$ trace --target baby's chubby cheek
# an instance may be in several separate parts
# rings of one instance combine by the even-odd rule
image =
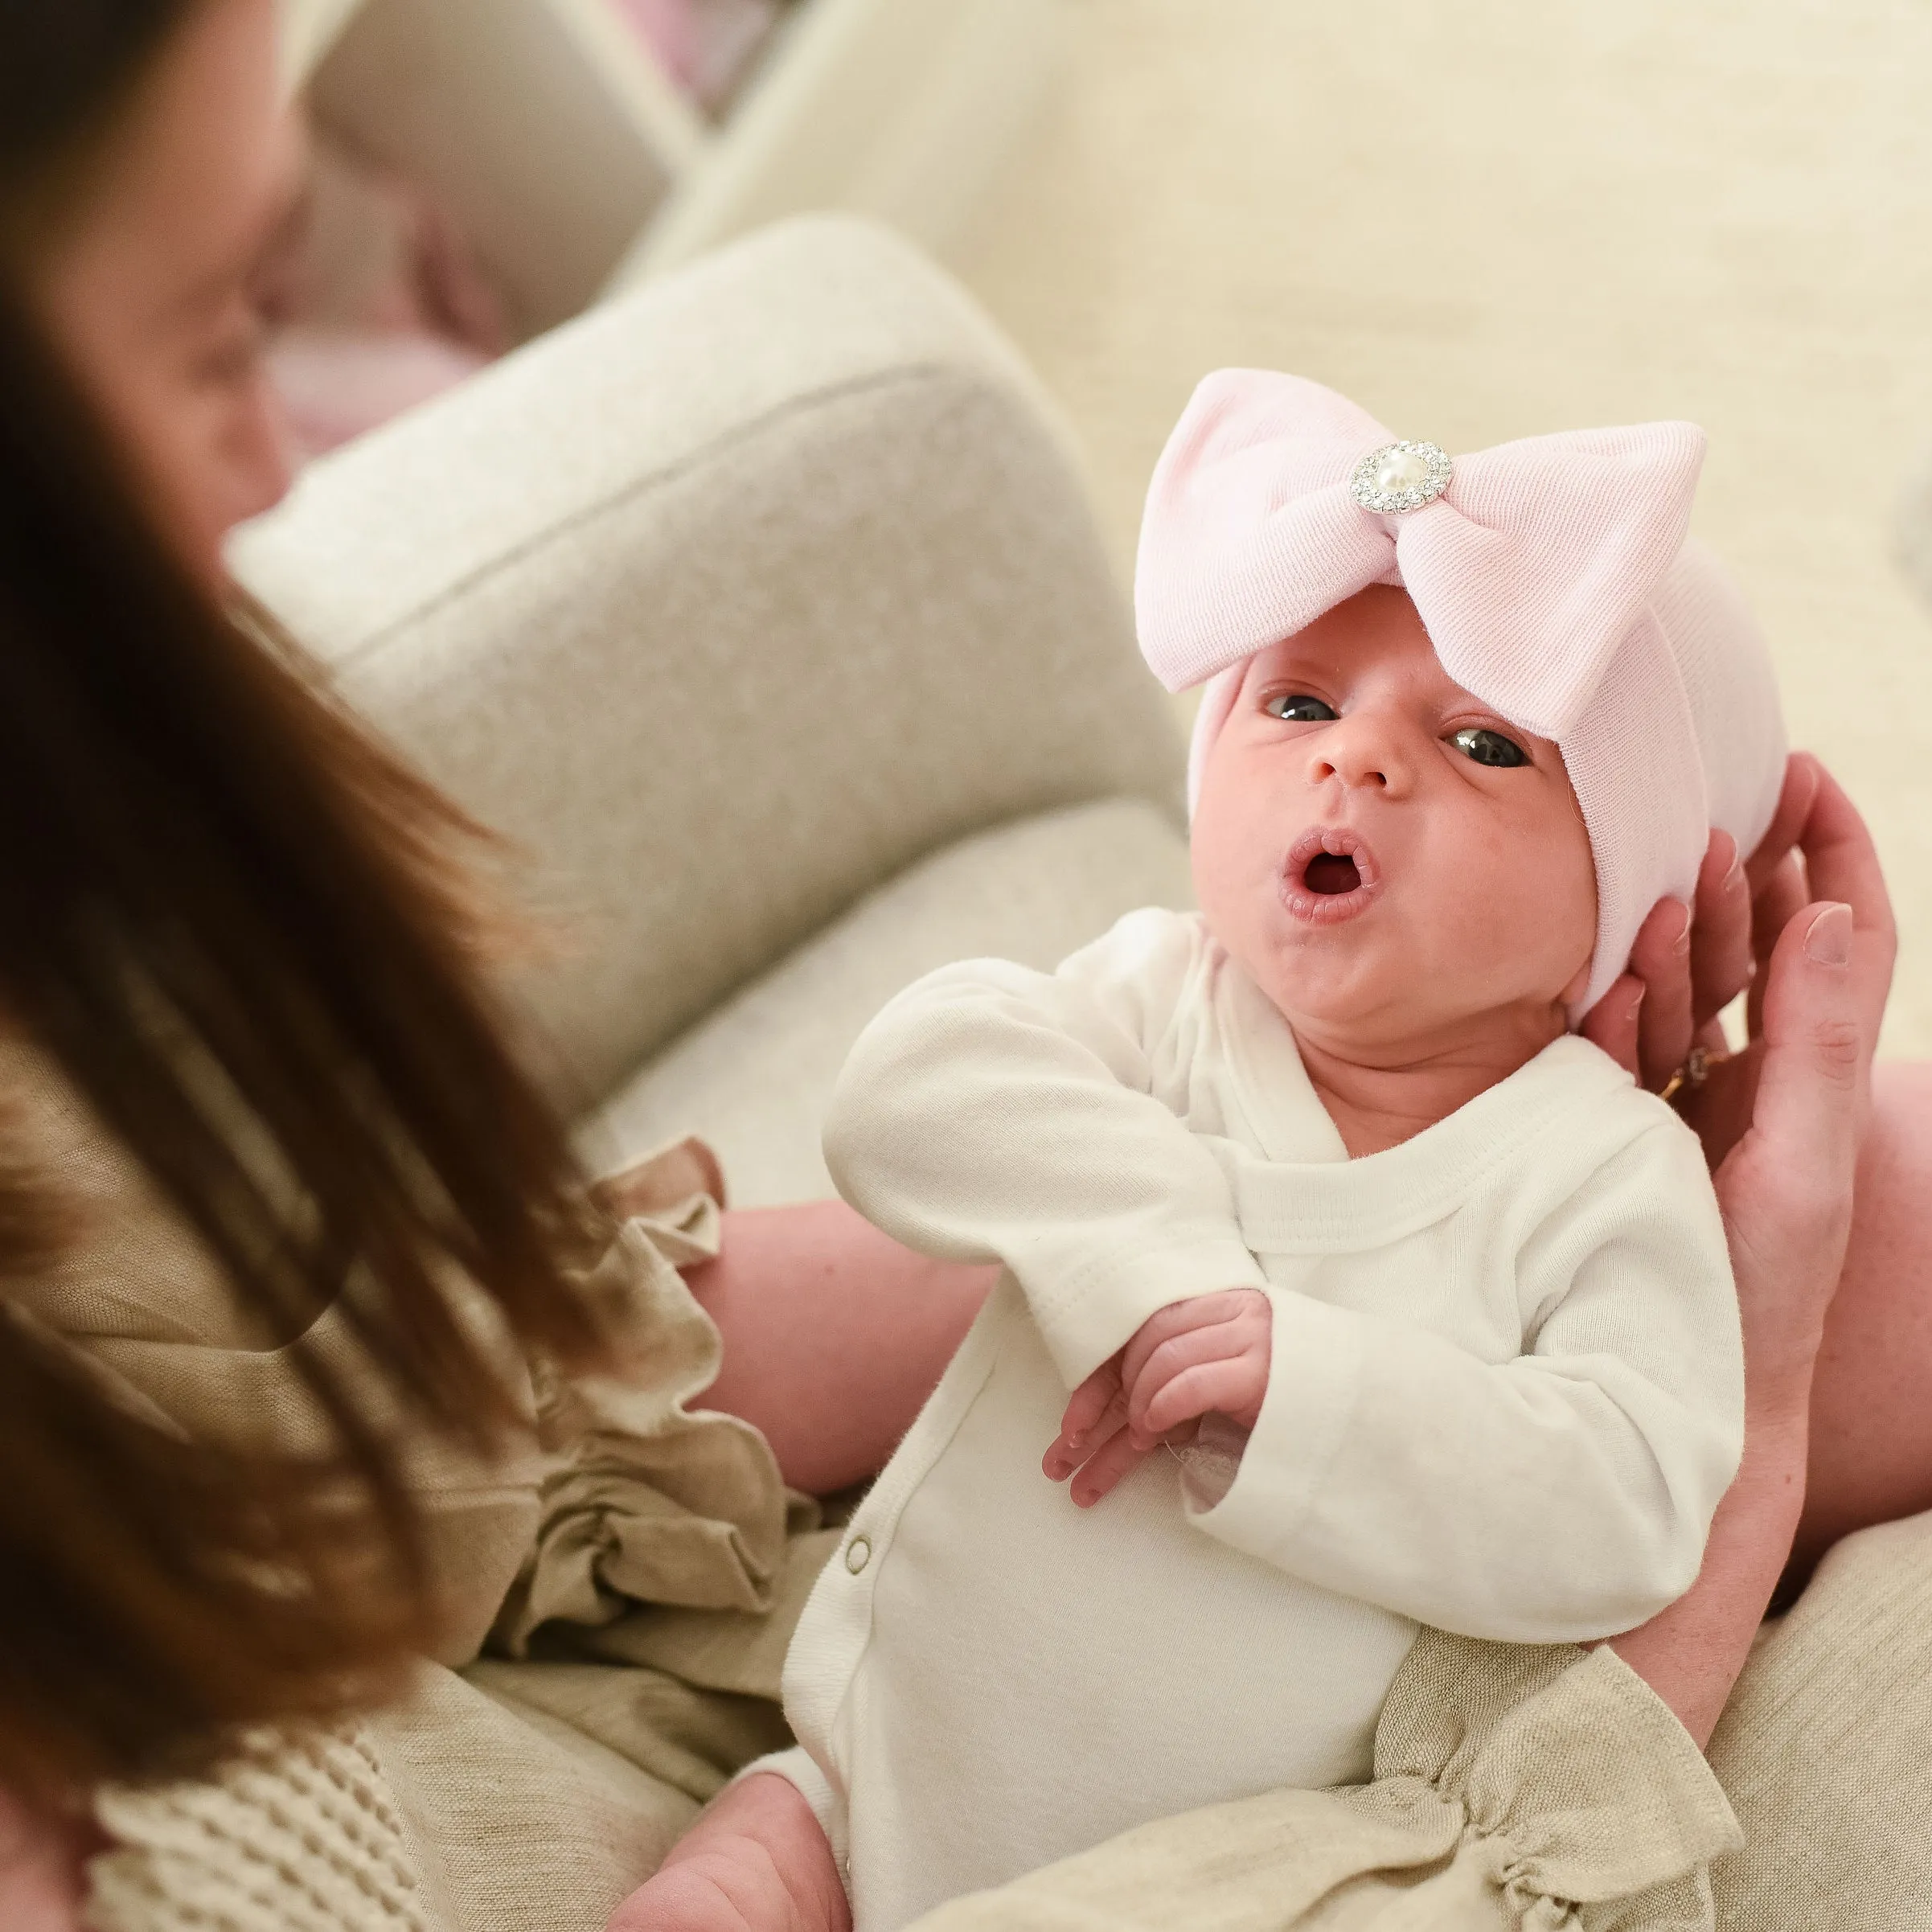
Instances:
[[[1565,786],[1525,794],[1506,811],[1482,795],[1454,790],[1357,817],[1372,847],[1380,879],[1372,905],[1345,922],[1314,925],[1293,917],[1285,902],[1283,869],[1290,846],[1315,814],[1302,801],[1261,798],[1238,786],[1216,786],[1209,772],[1192,827],[1191,854],[1196,900],[1209,930],[1286,1013],[1378,1032],[1406,1019],[1428,1024],[1522,1003],[1542,1008],[1578,997],[1594,945],[1596,918],[1595,880],[1586,831]]]
[[[1239,958],[1261,932],[1279,931],[1286,921],[1281,898],[1282,871],[1288,837],[1264,814],[1235,802],[1232,807],[1204,790],[1190,829],[1190,859],[1196,900],[1210,931]]]
[[[1581,819],[1570,822],[1563,821],[1497,827],[1480,822],[1445,822],[1428,862],[1418,867],[1414,898],[1405,910],[1413,927],[1417,969],[1454,989],[1472,1006],[1522,1000],[1566,1003],[1579,996],[1594,946],[1597,908],[1594,863]]]
[[[1289,847],[1303,828],[1241,800],[1220,805],[1204,790],[1191,828],[1190,856],[1196,900],[1208,929],[1273,1003],[1285,1013],[1306,1012],[1310,1003],[1327,1005],[1327,983],[1339,970],[1359,980],[1367,963],[1359,932],[1346,939],[1339,930],[1319,935],[1291,916],[1284,900],[1285,869]]]

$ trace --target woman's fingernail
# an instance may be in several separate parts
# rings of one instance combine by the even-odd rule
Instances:
[[[1734,855],[1731,864],[1725,876],[1721,889],[1727,894],[1735,892],[1744,886],[1745,880],[1745,872],[1741,854],[1738,853]]]
[[[1848,904],[1834,904],[1823,908],[1814,918],[1804,937],[1804,949],[1807,958],[1815,963],[1840,966],[1848,963],[1853,934],[1853,917]]]
[[[1692,914],[1688,905],[1679,908],[1681,917],[1681,927],[1672,941],[1673,950],[1680,955],[1688,954],[1691,943]]]

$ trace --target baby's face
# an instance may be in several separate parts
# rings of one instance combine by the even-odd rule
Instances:
[[[1451,682],[1406,593],[1380,585],[1363,591],[1299,634],[1258,654],[1205,765],[1192,835],[1194,882],[1208,927],[1298,1030],[1343,1050],[1450,1052],[1474,1031],[1498,1023],[1548,1040],[1563,1030],[1565,1003],[1581,996],[1595,936],[1596,886],[1586,830],[1556,745],[1514,728]]]

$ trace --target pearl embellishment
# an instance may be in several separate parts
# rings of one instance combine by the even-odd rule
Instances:
[[[1440,447],[1429,441],[1401,441],[1380,448],[1363,458],[1352,472],[1348,489],[1354,501],[1364,509],[1381,515],[1401,515],[1421,508],[1442,494],[1452,476],[1452,461]]]

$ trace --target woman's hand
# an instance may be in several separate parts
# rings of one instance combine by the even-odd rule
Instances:
[[[1728,859],[1708,895],[1710,953],[1699,969],[1696,946],[1646,960],[1652,974],[1643,1004],[1663,989],[1647,1052],[1634,1001],[1586,1031],[1646,1078],[1733,992],[1752,981],[1750,1042],[1739,1055],[1713,1064],[1704,1085],[1680,1090],[1681,1110],[1702,1136],[1725,1222],[1740,1300],[1745,1353],[1746,1440],[1743,1465],[1715,1520],[1699,1580],[1688,1595],[1614,1646],[1703,1743],[1721,1714],[1788,1557],[1804,1498],[1811,1378],[1827,1313],[1844,1264],[1858,1152],[1869,1109],[1869,1069],[1896,947],[1890,909],[1870,837],[1848,799],[1814,759],[1795,757],[1773,834],[1746,868],[1755,975],[1741,970],[1737,950],[1738,892]]]
[[[1766,966],[1789,921],[1810,902],[1836,898],[1852,906],[1856,934],[1851,970],[1869,1056],[1889,990],[1896,942],[1889,904],[1867,830],[1845,794],[1814,756],[1800,753],[1791,757],[1774,822],[1755,851],[1741,861],[1728,833],[1712,835],[1691,908],[1676,900],[1660,900],[1639,933],[1628,969],[1585,1018],[1581,1031],[1655,1092],[1666,1089],[1700,1044],[1713,1056],[1706,1080],[1678,1089],[1678,1108],[1701,1137],[1714,1169],[1749,1126],[1761,1054]],[[1717,1015],[1747,988],[1749,1048],[1729,1060]]]
[[[1897,950],[1891,909],[1870,836],[1849,799],[1815,757],[1794,755],[1771,830],[1741,865],[1727,835],[1714,835],[1700,880],[1694,921],[1679,903],[1662,901],[1641,932],[1631,967],[1587,1018],[1582,1031],[1651,1087],[1662,1088],[1699,1040],[1722,1055],[1715,1015],[1748,986],[1749,1041],[1737,1056],[1714,1058],[1701,1085],[1681,1086],[1675,1097],[1680,1113],[1701,1137],[1730,1232],[1756,1401],[1807,1376],[1849,1229],[1853,1165],[1869,1110],[1869,1071]]]
[[[1771,827],[1746,860],[1728,832],[1712,834],[1690,907],[1673,898],[1659,900],[1637,934],[1627,970],[1586,1016],[1581,1031],[1654,1091],[1661,1091],[1684,1065],[1694,1044],[1722,1050],[1716,1016],[1741,992],[1754,987],[1781,929],[1804,898],[1797,851],[1826,778],[1822,765],[1806,753],[1791,757]],[[1754,1032],[1759,1003],[1751,1003]]]

